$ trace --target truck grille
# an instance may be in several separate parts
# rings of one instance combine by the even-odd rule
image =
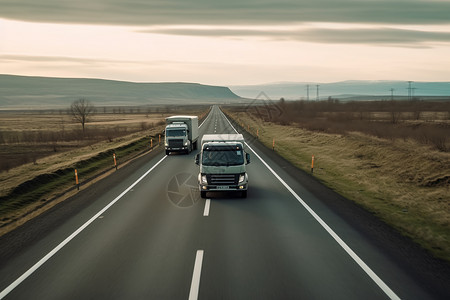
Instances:
[[[183,139],[170,139],[168,143],[170,148],[182,148],[183,146]]]
[[[239,174],[210,174],[212,175],[207,175],[207,179],[209,183],[209,184],[216,185],[236,185],[238,182],[239,178]]]

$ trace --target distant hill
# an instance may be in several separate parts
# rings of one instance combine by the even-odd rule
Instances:
[[[409,86],[407,81],[344,81],[333,83],[308,83],[304,82],[294,83],[278,83],[257,85],[239,86],[231,86],[230,89],[239,96],[254,99],[261,96],[263,91],[271,100],[277,100],[283,98],[292,100],[307,99],[307,85],[309,85],[309,100],[315,100],[317,96],[317,85],[319,85],[319,98],[324,99],[331,97],[342,99],[354,99],[359,98],[363,100],[380,99],[382,98],[387,99],[391,99],[391,89],[393,89],[394,99],[406,99],[408,96],[408,90]],[[411,82],[411,94],[418,98],[428,97],[443,97],[450,100],[450,82]]]
[[[226,87],[204,85],[193,83],[138,83],[97,79],[77,79],[63,78],[33,77],[9,75],[0,75],[0,109],[11,108],[55,108],[68,107],[75,99],[86,98],[97,106],[120,105],[124,106],[158,104],[188,104],[238,102],[242,99]]]

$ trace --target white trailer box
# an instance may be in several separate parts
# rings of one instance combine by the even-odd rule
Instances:
[[[175,116],[167,117],[166,120],[166,125],[177,123],[183,123],[187,125],[188,127],[188,137],[190,141],[197,141],[198,137],[198,127],[199,129],[198,121],[198,117],[196,116],[185,116],[179,115],[181,116]]]

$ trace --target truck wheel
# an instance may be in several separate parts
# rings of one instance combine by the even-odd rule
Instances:
[[[206,198],[206,192],[202,191],[200,192],[201,198]]]
[[[170,151],[168,150],[165,151],[167,156],[168,154],[169,156]]]
[[[242,191],[241,196],[243,198],[247,198],[247,189],[246,191]]]

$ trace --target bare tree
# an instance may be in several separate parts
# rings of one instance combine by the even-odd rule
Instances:
[[[85,128],[85,124],[88,120],[89,116],[94,113],[95,109],[93,105],[87,100],[83,98],[80,98],[72,103],[70,108],[70,112],[74,118],[77,122],[81,123],[84,134]]]

